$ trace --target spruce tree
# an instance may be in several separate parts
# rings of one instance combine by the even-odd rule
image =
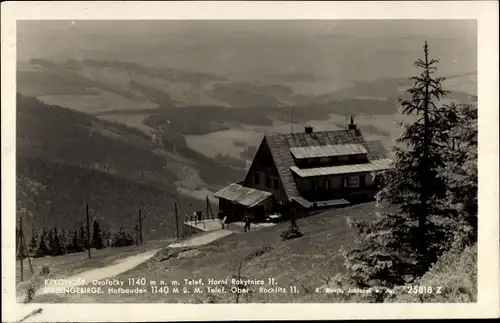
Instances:
[[[56,227],[52,230],[51,249],[51,254],[54,256],[58,256],[62,254],[62,248],[61,243],[59,238],[59,234]]]
[[[112,240],[112,236],[110,232],[111,231],[106,231],[105,235],[103,236],[105,236],[106,244],[107,247],[111,247],[113,243]]]
[[[29,253],[32,255],[36,254],[36,253],[38,246],[38,238],[37,231],[34,229],[32,229],[32,233],[29,245],[28,246]]]
[[[446,248],[445,242],[449,241],[451,222],[445,218],[444,205],[446,194],[446,180],[441,174],[445,166],[445,144],[448,140],[446,129],[445,111],[438,101],[449,92],[442,87],[443,78],[434,76],[438,60],[429,58],[427,41],[424,47],[424,58],[416,61],[415,66],[423,71],[419,76],[410,78],[414,85],[406,91],[408,98],[398,100],[403,114],[415,116],[416,122],[406,125],[402,123],[403,133],[396,141],[394,152],[395,159],[390,170],[382,174],[382,188],[377,197],[377,204],[384,211],[377,213],[377,219],[370,222],[356,221],[350,222],[359,232],[359,245],[345,254],[348,283],[362,287],[375,286],[391,288],[414,280],[422,275],[438,258]]]
[[[105,246],[103,240],[102,233],[98,222],[96,221],[98,220],[94,220],[93,226],[92,245],[93,247],[97,249],[101,249],[105,248]]]
[[[74,230],[72,236],[72,241],[71,245],[73,252],[79,252],[83,251],[81,247],[81,245],[79,239],[79,235],[77,230]]]
[[[82,222],[80,222],[79,235],[79,243],[82,247],[85,250],[89,248],[88,243],[88,234],[85,229]]]
[[[49,255],[50,255],[50,251],[47,245],[46,241],[48,237],[48,233],[47,229],[44,228],[42,233],[40,237],[38,247],[36,252],[35,257],[43,257]]]
[[[59,238],[61,249],[61,254],[65,254],[67,253],[68,237],[66,231],[63,229],[61,229],[61,231],[59,234]]]
[[[74,236],[74,231],[69,230],[67,233],[66,242],[66,248],[65,248],[67,253],[71,253],[76,252],[75,245],[76,247],[76,242],[74,241],[75,235]]]
[[[51,229],[48,230],[47,239],[47,245],[49,252],[49,254],[52,254],[52,249],[54,245],[54,237],[53,230]]]

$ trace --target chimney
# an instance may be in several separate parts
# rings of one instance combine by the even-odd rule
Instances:
[[[309,125],[306,125],[304,128],[305,133],[312,133],[313,131],[313,127]]]
[[[354,123],[354,119],[351,115],[350,120],[350,124],[348,126],[348,130],[355,130],[357,129],[357,125]]]

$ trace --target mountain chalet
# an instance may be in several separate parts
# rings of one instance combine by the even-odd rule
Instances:
[[[219,212],[232,218],[239,218],[246,213],[252,214],[255,220],[263,220],[267,214],[277,212],[281,205],[290,205],[296,210],[308,213],[319,209],[344,206],[360,201],[373,199],[378,189],[377,173],[389,169],[391,161],[387,157],[387,153],[379,141],[366,142],[352,117],[347,129],[343,130],[314,132],[312,127],[306,125],[304,132],[273,134],[264,136],[243,182],[231,184],[214,194],[219,200]]]

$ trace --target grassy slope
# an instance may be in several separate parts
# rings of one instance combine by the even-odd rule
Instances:
[[[37,197],[34,217],[26,220],[27,231],[33,226],[56,225],[72,230],[79,222],[85,219],[84,204],[89,203],[93,215],[102,221],[103,229],[113,228],[117,230],[122,223],[128,230],[132,227],[137,215],[137,208],[141,208],[145,216],[144,225],[146,235],[153,237],[172,236],[175,231],[173,208],[174,201],[178,202],[182,211],[191,212],[193,208],[203,207],[201,201],[179,195],[173,184],[178,175],[168,168],[170,160],[166,157],[153,154],[149,149],[150,139],[143,138],[140,133],[93,119],[89,126],[89,116],[59,107],[48,107],[33,99],[18,97],[17,173],[45,185],[46,189]]]
[[[389,302],[423,302],[446,303],[456,303],[477,302],[477,244],[464,250],[452,250],[446,254],[423,276],[413,285],[420,286],[430,286],[434,288],[435,293],[413,294],[408,294],[405,289],[396,294],[394,298],[390,299]],[[441,287],[440,293],[437,293],[437,287]]]
[[[278,234],[289,227],[287,223],[258,231],[232,235],[205,246],[195,248],[175,249],[166,248],[152,259],[127,272],[114,277],[124,282],[124,287],[134,289],[127,282],[127,278],[146,278],[147,282],[154,280],[158,283],[163,279],[171,289],[169,293],[152,294],[150,289],[147,294],[110,294],[105,290],[104,294],[80,297],[45,295],[37,298],[37,302],[73,302],[178,303],[234,303],[236,294],[229,292],[212,294],[207,291],[208,279],[224,279],[236,275],[239,263],[242,262],[241,274],[244,279],[261,279],[265,281],[264,287],[270,287],[267,280],[274,277],[278,286],[288,289],[292,286],[297,286],[298,294],[286,293],[265,294],[256,292],[247,297],[241,296],[240,302],[265,303],[308,303],[363,302],[363,296],[355,296],[348,299],[332,294],[316,292],[316,288],[328,286],[331,278],[344,270],[342,257],[338,249],[351,247],[355,237],[354,232],[347,224],[347,217],[369,220],[375,210],[374,203],[367,203],[343,209],[334,210],[299,220],[300,231],[305,234],[301,238],[283,242]],[[441,294],[408,295],[404,288],[396,289],[393,297],[387,302],[475,302],[477,298],[477,247],[471,247],[461,251],[451,252],[442,257],[415,285],[441,287]],[[102,259],[115,260],[123,256],[104,254],[94,260],[63,261],[57,265],[53,277],[69,274],[68,267],[76,273],[99,263]],[[203,293],[194,294],[194,286],[187,286],[189,293],[183,293],[184,279],[200,279],[204,280]],[[180,294],[172,293],[171,280],[179,281]],[[132,247],[125,255],[131,255],[140,251],[137,247]],[[235,285],[229,284],[227,289]]]
[[[192,249],[188,252],[179,254],[169,249],[160,252],[156,257],[132,270],[115,278],[125,281],[131,277],[139,278],[144,277],[150,280],[177,280],[182,282],[185,278],[221,279],[235,275],[240,261],[244,261],[242,268],[242,275],[251,279],[266,279],[266,288],[268,278],[274,277],[279,286],[288,288],[292,285],[298,286],[299,294],[268,294],[254,293],[249,302],[330,302],[329,298],[323,294],[316,294],[313,289],[324,284],[323,280],[334,275],[343,270],[343,259],[338,250],[342,247],[348,248],[354,239],[353,230],[347,226],[346,215],[358,218],[370,219],[369,213],[375,211],[373,202],[344,209],[333,210],[326,213],[298,220],[300,230],[305,234],[302,238],[286,241],[281,241],[280,232],[288,228],[289,224],[281,224],[274,227],[244,234],[237,234],[224,238],[209,245]],[[207,293],[198,295],[191,294],[139,295],[111,295],[106,293],[98,296],[92,295],[95,301],[118,302],[208,302],[210,297]],[[234,294],[218,294],[217,302],[234,302]],[[44,295],[39,301],[46,301],[52,298]],[[173,255],[170,259],[166,259],[169,255]],[[64,297],[57,300],[63,301]]]

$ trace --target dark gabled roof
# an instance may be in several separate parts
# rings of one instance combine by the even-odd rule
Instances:
[[[306,132],[296,133],[286,133],[266,135],[263,140],[266,140],[276,165],[285,191],[288,198],[300,196],[292,173],[290,167],[295,166],[294,159],[288,148],[314,146],[333,145],[346,144],[351,143],[356,144],[360,144],[368,151],[367,156],[369,160],[373,160],[387,158],[387,153],[380,141],[373,141],[369,142],[365,141],[359,129],[353,130],[345,130],[327,131],[307,133]]]

